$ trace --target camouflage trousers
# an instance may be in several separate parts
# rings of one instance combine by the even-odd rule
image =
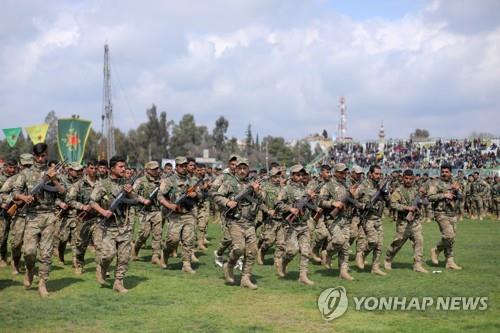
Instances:
[[[349,242],[351,246],[356,240],[356,247],[359,248],[364,248],[367,246],[366,243],[366,236],[364,230],[360,225],[360,217],[358,216],[353,216],[351,220],[350,229],[350,238]]]
[[[229,256],[228,261],[230,265],[234,266],[240,257],[244,255],[242,273],[250,275],[256,259],[257,249],[257,240],[255,231],[255,227],[253,224],[246,222],[236,222],[232,221],[229,225],[229,231],[232,241],[232,247]]]
[[[96,261],[101,267],[104,272],[108,271],[110,266],[116,255],[115,279],[122,281],[128,269],[128,267],[131,255],[132,243],[132,226],[106,227],[105,228],[100,225],[96,226],[99,230],[96,235],[97,240],[96,249]]]
[[[76,228],[77,220],[76,216],[69,216],[62,219],[56,219],[54,239],[53,242],[53,247],[54,251],[59,251],[64,253],[68,241],[72,241],[70,243],[73,256],[75,256],[75,245],[74,240],[76,236]]]
[[[284,225],[285,224],[281,224],[277,227],[276,232],[275,244],[274,261],[276,262],[280,261],[285,256],[286,246],[286,237],[288,226]]]
[[[137,237],[135,244],[135,250],[137,254],[140,249],[146,242],[150,235],[152,236],[152,255],[160,257],[161,255],[161,243],[163,231],[164,222],[163,217],[161,211],[152,211],[143,213],[140,219],[140,225]]]
[[[26,268],[29,272],[34,272],[36,263],[37,251],[39,252],[40,258],[39,278],[44,281],[48,280],[52,257],[54,230],[56,219],[54,212],[30,212],[27,214],[23,242],[23,250]]]
[[[328,241],[330,234],[327,228],[323,217],[322,217],[316,221],[311,217],[308,222],[309,230],[311,238],[311,244],[312,252],[317,255],[320,255],[321,251],[326,245]]]
[[[198,235],[198,239],[204,240],[205,237],[208,224],[208,221],[210,213],[210,203],[208,200],[204,200],[198,207],[197,225]]]
[[[457,222],[457,217],[445,213],[435,212],[435,217],[439,227],[441,235],[441,238],[436,245],[437,251],[439,252],[444,251],[445,257],[448,258],[454,258],[454,246],[456,234]]]
[[[299,272],[307,272],[310,253],[310,235],[308,226],[307,226],[290,227],[286,228],[285,237],[285,254],[283,259],[286,263],[291,262],[297,253],[300,253],[299,266]]]
[[[2,260],[6,261],[7,259],[7,251],[8,237],[11,225],[11,219],[8,217],[2,217],[4,216],[0,217],[0,260]]]
[[[11,252],[12,260],[18,265],[22,255],[22,250],[24,234],[26,223],[26,216],[17,215],[13,217],[11,224]]]
[[[423,237],[421,221],[419,220],[414,220],[411,224],[404,220],[397,221],[396,229],[396,233],[392,242],[388,248],[386,252],[386,260],[392,261],[395,256],[406,242],[408,239],[412,242],[413,250],[413,255],[414,263],[422,263],[423,257],[423,245],[424,241]]]
[[[480,196],[472,196],[471,199],[472,210],[472,214],[477,216],[478,217],[483,217],[484,215],[484,205],[483,198]]]
[[[169,218],[167,238],[164,245],[164,257],[168,258],[180,242],[182,246],[182,258],[183,262],[191,262],[191,256],[194,250],[195,233],[196,217],[192,211],[184,214],[180,214],[172,213]]]
[[[337,223],[331,222],[329,230],[331,235],[328,241],[327,249],[327,255],[330,259],[334,254],[338,254],[338,258],[339,268],[343,267],[341,266],[347,267],[349,259],[350,235],[350,231],[351,225],[347,220],[344,222],[339,222]]]
[[[76,226],[74,240],[74,256],[77,266],[81,268],[84,266],[84,259],[86,251],[91,241],[94,237],[93,243],[97,245],[100,241],[96,239],[97,235],[96,230],[100,228],[96,227],[97,218],[92,218],[85,220],[76,220]],[[98,251],[96,249],[96,257]],[[102,239],[102,236],[99,238]]]
[[[493,213],[496,215],[497,219],[500,215],[500,198],[493,198]]]
[[[277,239],[279,230],[282,224],[281,220],[275,219],[266,219],[262,226],[258,243],[258,248],[264,253],[270,248],[274,245]]]
[[[218,256],[222,256],[227,249],[231,247],[232,244],[231,235],[229,231],[229,227],[227,226],[227,222],[225,218],[221,215],[221,230],[222,236],[218,247],[216,251]]]
[[[383,226],[380,218],[371,218],[366,221],[363,227],[366,238],[366,244],[358,247],[357,252],[363,252],[364,257],[373,252],[373,257],[372,264],[379,264],[383,247]]]

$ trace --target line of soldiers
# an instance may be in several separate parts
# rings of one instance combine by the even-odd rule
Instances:
[[[446,269],[462,269],[454,260],[454,247],[457,219],[466,200],[463,196],[465,185],[453,179],[451,166],[443,164],[439,179],[416,180],[411,170],[406,170],[398,177],[383,177],[380,166],[370,166],[365,179],[363,168],[354,166],[350,172],[343,163],[322,166],[317,178],[312,177],[302,165],[291,166],[288,178],[285,169],[275,163],[269,173],[251,174],[248,161],[237,155],[230,156],[226,170],[216,173],[190,158],[180,157],[175,158],[175,170],[168,164],[163,173],[157,161],[149,161],[141,173],[126,167],[125,159],[115,155],[109,161],[88,161],[84,167],[78,163],[69,163],[65,174],[62,163],[47,160],[47,146],[43,143],[33,146],[33,154],[22,154],[19,168],[16,160],[8,160],[2,169],[0,179],[1,221],[0,232],[0,266],[7,266],[7,241],[10,229],[12,274],[19,274],[22,253],[25,261],[24,287],[29,289],[37,275],[39,295],[48,296],[47,283],[53,254],[63,263],[66,246],[70,244],[75,274],[84,274],[86,252],[90,246],[95,250],[96,279],[101,286],[107,284],[111,262],[116,258],[113,289],[120,293],[128,292],[123,283],[130,260],[137,260],[141,249],[151,236],[152,263],[164,269],[168,267],[169,260],[180,252],[183,273],[194,274],[193,263],[197,263],[196,250],[205,251],[208,244],[206,233],[209,217],[221,223],[221,240],[214,254],[214,262],[222,267],[225,280],[230,284],[235,284],[234,270],[239,266],[242,272],[239,286],[255,290],[258,285],[251,279],[254,263],[265,264],[265,254],[274,246],[274,266],[278,277],[283,278],[288,274],[289,263],[299,254],[299,283],[313,285],[308,275],[309,259],[331,268],[332,258],[337,255],[340,279],[353,280],[349,267],[349,248],[356,242],[355,265],[363,271],[366,259],[372,254],[371,272],[376,275],[386,275],[381,266],[383,239],[382,215],[387,207],[392,208],[396,223],[396,236],[386,252],[383,268],[390,270],[395,256],[408,239],[412,242],[414,251],[414,271],[428,273],[423,264],[423,240],[421,224],[430,209],[441,231],[441,239],[431,251],[431,261],[438,266],[440,253],[444,252]],[[471,201],[475,202],[481,217],[480,200],[473,194],[484,191],[483,182],[474,180],[471,184]],[[497,215],[500,201],[499,180],[497,176],[491,186]],[[134,242],[135,223],[139,229]],[[36,272],[37,254],[40,264]],[[168,232],[163,240],[165,225]]]

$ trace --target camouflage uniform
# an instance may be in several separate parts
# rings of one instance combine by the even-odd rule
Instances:
[[[87,212],[83,212],[83,207],[90,204],[90,196],[97,182],[97,179],[94,183],[86,176],[72,184],[68,191],[66,198],[68,203],[78,214],[78,216],[75,220],[75,230],[72,241],[74,244],[74,262],[78,273],[79,272],[83,272],[84,258],[86,250],[92,238],[94,239],[93,242],[96,247],[96,256],[98,255],[100,242],[97,238],[96,228],[96,224],[98,217],[98,213],[94,210]]]
[[[471,190],[470,188],[471,196],[471,201],[478,218],[481,219],[484,217],[484,198],[486,194],[490,190],[488,185],[482,178],[478,178],[471,183]]]
[[[133,228],[128,209],[129,205],[123,204],[120,212],[114,212],[113,217],[106,220],[102,217],[95,228],[99,229],[96,235],[97,240],[96,249],[96,262],[98,266],[97,271],[103,275],[108,271],[109,267],[115,256],[117,257],[115,272],[115,280],[122,281],[128,269],[128,264],[130,259]],[[104,209],[108,209],[112,202],[121,192],[125,181],[122,179],[113,178],[110,176],[100,180],[96,183],[90,194],[90,205],[98,204]]]
[[[315,256],[320,257],[322,249],[323,249],[328,241],[330,234],[326,225],[327,225],[322,214],[320,217],[312,216],[310,217],[308,222],[309,226],[309,230],[311,238],[311,255]],[[313,191],[318,195],[321,189],[324,185],[325,181],[321,179],[312,181],[308,184],[307,189]]]
[[[230,233],[223,214],[227,209],[227,207],[223,207],[217,204],[215,197],[218,190],[224,183],[236,181],[235,177],[229,170],[225,170],[222,174],[217,177],[212,184],[210,191],[211,196],[214,198],[215,205],[219,208],[221,223],[222,237],[220,241],[219,245],[216,251],[217,256],[222,256],[227,249],[231,246],[232,242]]]
[[[330,213],[334,209],[332,204],[337,201],[341,201],[349,194],[345,182],[333,176],[332,179],[323,186],[320,191],[320,205],[325,211],[324,217],[326,223],[329,227],[330,237],[328,241],[327,252],[328,264],[331,259],[333,254],[338,253],[338,262],[340,273],[340,277],[348,280],[352,280],[352,278],[348,273],[350,229],[350,212],[348,204],[338,211],[338,213],[334,218]]]
[[[500,215],[500,182],[496,181],[495,182],[492,186],[492,197],[494,214],[495,214],[497,219],[499,219]]]
[[[232,245],[227,264],[225,268],[225,273],[229,268],[232,279],[232,270],[241,256],[244,256],[242,272],[242,286],[244,286],[244,282],[250,280],[253,266],[255,262],[257,251],[257,242],[255,228],[255,219],[259,208],[268,211],[263,203],[263,199],[260,194],[252,193],[253,202],[248,200],[243,200],[233,209],[226,215],[225,220],[232,241]],[[225,207],[232,197],[244,190],[250,183],[247,179],[241,180],[236,177],[233,177],[229,180],[222,183],[214,197],[215,202],[222,207]]]
[[[360,213],[358,209],[351,207],[351,212],[350,217],[351,215],[350,232],[350,238],[349,242],[351,246],[357,240],[356,248],[366,248],[367,244],[366,243],[366,237],[363,228],[359,226],[360,218]],[[353,177],[348,176],[346,180],[346,187],[349,191],[353,187],[357,188],[361,183],[361,181],[356,181]]]
[[[194,207],[196,203],[195,199],[188,199],[190,205],[181,207],[179,212],[172,211],[167,213],[168,220],[168,231],[167,238],[164,244],[163,255],[166,265],[169,258],[180,242],[182,246],[182,253],[183,269],[187,272],[194,272],[191,268],[191,259],[194,251],[195,233],[196,219]],[[160,202],[165,199],[169,200],[172,203],[190,187],[194,184],[192,178],[187,175],[182,175],[176,172],[169,177],[162,180],[160,184],[160,188],[157,197]],[[201,196],[200,190],[197,190],[197,197]]]
[[[56,205],[62,201],[63,194],[57,193],[52,193],[42,190],[41,194],[36,195],[34,202],[26,207],[26,223],[23,241],[23,251],[27,271],[26,277],[32,279],[35,269],[37,249],[40,255],[39,280],[45,282],[48,280],[52,258],[53,238],[56,219],[54,211]],[[13,191],[14,195],[20,195],[24,193],[30,193],[32,189],[36,186],[45,175],[47,169],[46,165],[35,164],[30,168],[22,170],[15,179]],[[25,283],[26,287],[30,287],[31,283]],[[60,186],[64,186],[62,182]]]
[[[434,264],[437,264],[439,253],[443,251],[446,259],[446,265],[451,267],[455,266],[454,257],[454,246],[456,234],[457,222],[457,206],[458,204],[454,198],[452,200],[445,198],[445,194],[451,191],[452,181],[440,178],[429,183],[427,188],[428,198],[432,205],[435,218],[441,231],[441,239],[436,246],[431,252],[431,257]]]
[[[374,204],[365,221],[364,222],[363,227],[366,237],[366,246],[358,247],[357,252],[357,256],[362,256],[364,259],[369,253],[373,252],[372,268],[372,272],[381,275],[385,275],[379,268],[383,244],[383,231],[382,216],[385,205],[384,200],[380,200]],[[370,201],[373,196],[378,190],[379,183],[369,178],[367,178],[360,184],[355,193],[354,197],[360,204],[365,205]]]
[[[8,237],[11,225],[11,219],[8,215],[4,209],[0,208],[2,212],[2,215],[0,215],[0,261],[6,266],[7,256],[7,247]],[[8,179],[14,176],[9,176],[3,172],[0,172],[0,190]],[[6,205],[10,202],[8,194],[0,197],[0,202],[2,205]],[[4,196],[5,196],[5,200],[2,200]]]
[[[150,235],[152,235],[152,261],[157,264],[159,263],[161,255],[161,244],[164,222],[161,210],[157,200],[157,195],[152,199],[153,203],[149,206],[145,206],[140,210],[141,214],[139,214],[140,224],[139,232],[134,247],[134,254],[137,255],[142,247],[146,242]],[[133,186],[134,192],[145,198],[149,198],[154,189],[160,186],[160,178],[156,179],[148,175],[145,175],[136,180]]]
[[[262,261],[266,253],[277,241],[277,237],[282,227],[282,219],[280,215],[275,213],[272,217],[267,214],[264,214],[262,227],[258,243],[259,257]],[[282,186],[278,184],[276,185],[271,182],[266,182],[266,184],[262,186],[262,192],[265,204],[268,210],[274,210],[276,203],[277,198]]]
[[[407,187],[401,184],[392,194],[391,197],[391,205],[397,212],[396,233],[392,242],[386,252],[386,269],[390,269],[387,264],[392,262],[392,260],[409,238],[412,243],[414,252],[413,256],[414,260],[414,266],[415,270],[422,268],[423,254],[423,242],[424,242],[421,223],[423,217],[418,205],[413,213],[413,218],[410,222],[406,218],[409,212],[409,208],[415,203],[415,199],[419,193],[416,185]]]
[[[197,236],[198,240],[198,248],[201,250],[207,249],[205,247],[206,235],[208,223],[210,212],[210,202],[209,197],[208,190],[204,189],[200,192],[202,193],[202,197],[198,200],[197,205],[197,218],[198,226],[197,224],[198,232]],[[210,181],[206,176],[205,181],[206,182]]]

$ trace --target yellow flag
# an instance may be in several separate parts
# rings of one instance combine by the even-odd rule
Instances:
[[[38,125],[35,125],[27,127],[25,127],[26,132],[27,132],[29,137],[33,143],[34,144],[40,143],[45,141],[46,136],[48,129],[49,124],[42,124]]]

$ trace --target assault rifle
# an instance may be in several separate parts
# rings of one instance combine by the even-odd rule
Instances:
[[[194,192],[195,192],[198,187],[204,182],[204,179],[199,179],[195,184],[189,187],[173,202],[176,206],[176,210],[169,210],[167,213],[167,217],[171,215],[173,211],[174,212],[181,212],[182,208],[184,208],[189,211],[193,209],[195,202],[189,195]]]
[[[235,201],[239,204],[245,200],[249,201],[253,203],[259,202],[255,199],[253,197],[254,190],[250,183],[243,189],[238,193],[230,198],[231,201]],[[235,207],[226,209],[223,214],[224,217],[235,210],[237,206]],[[248,179],[252,182],[254,181],[259,183],[265,178],[263,177],[257,178],[254,180],[255,176]]]
[[[318,207],[313,201],[311,197],[308,193],[306,193],[300,197],[293,205],[293,207],[298,209],[299,213],[296,215],[292,213],[291,213],[284,219],[289,223],[287,224],[292,224],[298,216],[300,216],[304,215],[303,209],[307,208],[315,212],[316,212],[314,218],[319,218],[321,211]]]
[[[344,209],[346,204],[348,204],[348,203],[355,207],[359,208],[360,206],[359,202],[358,202],[354,199],[349,191],[347,191],[347,192],[344,196],[340,201],[343,205],[343,206],[344,207],[340,208],[335,207],[330,213],[331,218],[335,219],[336,217],[342,209]]]
[[[370,201],[366,204],[360,217],[360,225],[364,225],[374,207],[377,203],[377,202],[381,200],[389,195],[389,188],[390,180],[388,177],[381,185],[379,188],[373,195],[370,199]]]
[[[414,209],[413,211],[409,211],[405,218],[410,223],[414,221],[416,215],[416,211],[420,205],[427,205],[428,203],[428,199],[424,197],[423,199],[420,194],[417,194],[415,198],[412,203],[411,207],[415,208]]]

